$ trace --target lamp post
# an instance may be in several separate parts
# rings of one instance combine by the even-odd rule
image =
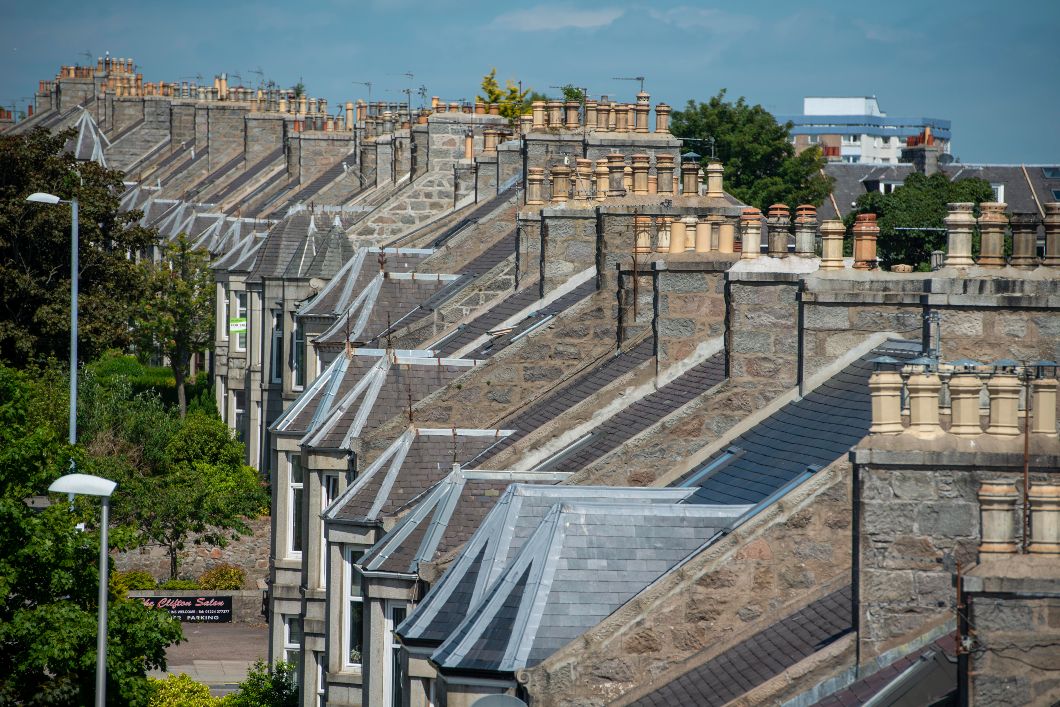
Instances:
[[[70,394],[69,417],[69,442],[72,447],[76,442],[77,363],[78,294],[78,202],[76,198],[65,200],[48,193],[36,192],[27,197],[28,202],[49,204],[70,203],[72,212],[71,229],[71,332],[70,355]],[[71,460],[71,470],[75,467]]]
[[[95,476],[77,473],[71,473],[58,478],[49,487],[50,492],[74,494],[98,496],[102,499],[99,575],[96,683],[96,692],[95,703],[96,707],[105,707],[107,628],[108,551],[108,533],[110,498],[117,485],[115,482]]]

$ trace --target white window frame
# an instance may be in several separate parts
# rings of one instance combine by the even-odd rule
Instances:
[[[994,195],[994,201],[1004,203],[1005,201],[1005,183],[992,183],[991,185]]]
[[[282,310],[273,310],[273,324],[270,357],[270,379],[273,384],[282,383],[283,367],[282,353],[283,351],[283,314]]]
[[[339,484],[339,475],[335,473],[326,473],[322,475],[321,496],[321,516],[338,494]],[[323,520],[320,525],[320,556],[319,587],[327,587],[327,541]]]
[[[246,433],[247,417],[246,413],[245,392],[242,390],[232,390],[233,424],[237,437],[242,443],[246,438]],[[242,404],[240,401],[242,397]]]
[[[235,292],[235,318],[248,320],[248,294],[246,290]],[[238,332],[235,337],[235,350],[240,351],[247,351],[249,325],[246,331]]]
[[[223,422],[228,423],[229,416],[226,379],[223,377],[219,377],[220,393],[219,398],[221,402],[220,407],[220,412]]]
[[[401,621],[407,618],[410,608],[406,600],[385,600],[384,609],[384,650],[383,675],[384,680],[383,685],[384,705],[394,706],[393,684],[394,678],[395,652],[400,649],[400,645],[395,639],[394,629],[399,622],[395,622],[393,615],[396,609],[404,610],[405,614]]]
[[[363,660],[364,639],[363,635],[364,623],[364,606],[363,585],[359,584],[357,594],[353,590],[353,579],[359,574],[355,568],[356,563],[364,553],[363,550],[351,547],[347,547],[344,552],[345,578],[343,585],[343,620],[341,633],[342,637],[342,662],[345,668],[361,668]],[[353,604],[359,604],[361,611],[361,628],[362,632],[361,641],[361,662],[351,662],[350,657],[351,644],[350,625],[352,616],[351,611]]]
[[[295,526],[299,526],[299,534],[303,518],[300,517],[301,499],[297,497],[305,493],[305,470],[301,464],[301,457],[299,452],[287,452],[287,485],[288,489],[287,502],[287,556],[291,559],[300,559],[302,555],[302,548],[295,549],[294,544],[296,531]],[[295,482],[293,471],[297,465],[301,473],[301,482]],[[302,536],[300,546],[304,548],[305,538]]]
[[[300,616],[292,615],[285,615],[283,620],[284,642],[284,661],[293,663],[297,665],[297,658],[302,654],[302,637],[304,634],[304,625]],[[293,640],[291,636],[292,625],[295,621],[299,626],[299,637],[297,641]],[[292,660],[291,653],[299,654],[295,660]],[[299,672],[296,668],[295,673],[295,680],[297,681]]]
[[[325,653],[318,651],[314,652],[317,669],[317,680],[316,689],[317,701],[316,703],[318,707],[325,707],[326,703],[325,676]]]
[[[292,349],[291,353],[292,371],[291,383],[294,390],[303,390],[306,380],[306,361],[307,357],[306,344],[306,340],[303,323],[297,320],[292,328]]]
[[[820,144],[820,136],[815,134],[806,136],[808,137],[808,143],[812,145]]]
[[[229,290],[227,285],[221,284],[222,298],[222,323],[220,341],[228,341],[229,337],[229,329],[231,316],[230,307],[231,307],[230,300]]]

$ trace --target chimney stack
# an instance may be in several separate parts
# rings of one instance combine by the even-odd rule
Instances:
[[[1037,250],[1037,229],[1042,220],[1036,212],[1021,212],[1012,214],[1011,227],[1013,239],[1013,250],[1010,265],[1014,267],[1031,268],[1038,265]]]
[[[1045,256],[1041,264],[1051,267],[1060,267],[1060,202],[1045,203],[1045,213],[1044,223],[1046,240],[1045,247]]]
[[[655,158],[656,164],[656,171],[659,193],[673,193],[673,188],[674,156],[668,153],[657,153]]]
[[[972,212],[974,204],[967,202],[946,204],[949,212],[944,220],[948,233],[947,253],[944,263],[944,267],[969,267],[975,264],[971,256],[972,234],[975,224],[975,219]]]
[[[895,371],[876,371],[870,377],[869,381],[872,415],[872,422],[869,430],[869,434],[898,434],[904,431],[901,418],[901,398],[902,380],[900,374]]]
[[[569,130],[576,130],[580,127],[579,116],[580,103],[577,101],[568,101],[564,104],[565,108],[565,123],[564,127]]]
[[[761,238],[761,221],[762,215],[760,209],[749,207],[742,210],[740,221],[742,236],[742,250],[741,259],[756,259],[760,256]]]
[[[539,132],[544,130],[546,126],[546,103],[543,101],[532,101],[532,130],[535,132]]]
[[[544,204],[543,193],[544,169],[539,167],[530,167],[527,171],[527,182],[526,201],[527,205],[540,205]]]
[[[552,181],[552,201],[556,203],[564,203],[568,200],[570,188],[570,181],[571,171],[570,167],[563,165],[557,165],[551,169]]]
[[[1004,249],[1004,242],[1005,228],[1008,222],[1005,212],[1006,204],[997,202],[985,202],[980,205],[981,213],[978,221],[981,235],[980,255],[978,265],[985,268],[999,268],[1005,266]]]
[[[987,482],[981,485],[978,494],[981,517],[981,542],[978,549],[981,555],[1002,554],[1011,554],[1017,552],[1018,546],[1016,539],[1015,511],[1019,495],[1013,483]]]
[[[699,196],[699,168],[696,162],[692,160],[686,160],[681,163],[681,196]]]
[[[659,103],[656,107],[656,115],[655,132],[658,133],[667,134],[670,132],[669,127],[669,123],[671,108],[667,103]]]
[[[931,439],[939,436],[943,433],[939,421],[939,394],[941,387],[941,382],[937,373],[925,370],[910,375],[907,382],[910,414],[910,424],[909,431],[915,436],[922,439]]]
[[[648,186],[648,175],[650,163],[650,155],[643,153],[638,153],[631,156],[632,165],[633,181],[632,190],[635,195],[646,195],[649,193]]]
[[[614,104],[615,120],[614,132],[624,133],[628,132],[628,118],[629,106],[626,104]]]
[[[608,160],[604,159],[598,159],[595,164],[594,176],[595,180],[595,198],[601,201],[605,199],[609,190],[609,175]]]
[[[877,264],[877,239],[879,232],[879,227],[876,222],[876,215],[871,213],[858,214],[853,227],[854,239],[854,268],[861,270],[875,269]]]
[[[723,179],[724,167],[719,161],[711,161],[706,167],[707,187],[706,197],[711,198],[724,198],[723,183]]]
[[[624,172],[625,164],[623,155],[619,153],[611,153],[608,157],[609,185],[607,196],[612,197],[621,197],[626,195],[626,190],[624,182]]]

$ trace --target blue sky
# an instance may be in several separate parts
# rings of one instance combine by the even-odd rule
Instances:
[[[275,2],[207,2],[203,1],[94,3],[48,0],[38,3],[5,3],[0,26],[0,104],[30,96],[38,79],[54,76],[58,65],[82,61],[81,51],[134,58],[148,80],[175,80],[225,71],[256,83],[253,68],[285,86],[303,79],[309,92],[335,102],[364,97],[366,89],[352,81],[373,81],[373,98],[398,101],[408,85],[448,99],[473,98],[483,74],[497,66],[499,79],[514,78],[540,91],[566,82],[587,87],[591,92],[631,100],[638,84],[612,78],[643,75],[652,98],[681,108],[690,97],[704,101],[723,87],[777,114],[799,113],[804,95],[876,95],[887,113],[945,118],[953,121],[954,151],[964,162],[1060,163],[1060,77],[1057,73],[1057,40],[1060,35],[1060,1],[1046,0],[1005,3],[945,0],[869,4],[833,1],[711,3],[705,2],[457,2],[450,0],[323,0]]]

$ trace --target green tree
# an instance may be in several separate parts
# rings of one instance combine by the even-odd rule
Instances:
[[[295,707],[297,703],[297,684],[295,680],[295,665],[287,662],[277,662],[272,667],[259,659],[251,668],[246,679],[240,685],[238,691],[225,699],[225,707]]]
[[[118,210],[123,187],[121,173],[90,162],[78,162],[62,148],[74,131],[51,134],[39,128],[26,135],[0,135],[0,284],[0,358],[18,366],[52,356],[67,359],[69,348],[70,290],[70,208],[64,205],[51,206],[25,202],[27,195],[42,190],[66,199],[75,197],[79,200],[79,344],[82,357],[89,361],[108,348],[125,348],[130,342],[129,322],[142,293],[141,268],[127,256],[155,243],[156,233],[137,224],[142,214]]]
[[[45,493],[49,483],[63,472],[70,453],[55,422],[54,396],[43,387],[52,377],[20,372],[0,365],[0,705],[83,705],[92,703],[94,691],[99,539],[97,512],[99,504],[92,499],[78,498],[73,513],[64,499],[40,512],[29,508],[24,499]],[[146,676],[148,670],[165,668],[165,647],[183,639],[179,622],[164,612],[145,608],[141,603],[112,595],[109,601],[107,672],[108,694],[116,704],[146,705],[152,692]],[[80,532],[74,525],[81,520],[88,528]]]
[[[877,191],[869,192],[858,197],[854,210],[845,218],[848,233],[858,213],[876,213],[880,232],[877,244],[878,256],[885,267],[901,263],[909,264],[921,271],[929,271],[931,251],[946,249],[947,239],[944,223],[948,203],[969,202],[977,204],[994,199],[990,182],[976,178],[951,181],[942,171],[929,176],[918,173],[911,173],[902,184],[887,195]]]
[[[704,104],[689,99],[685,111],[674,111],[671,129],[675,136],[703,141],[713,139],[717,158],[724,165],[725,191],[748,204],[764,210],[774,203],[785,203],[792,207],[802,204],[820,205],[831,191],[833,180],[822,172],[825,161],[819,149],[815,147],[796,155],[790,140],[790,124],[779,125],[774,117],[760,105],[750,106],[742,96],[736,102],[726,101],[726,90],[722,90]],[[706,142],[691,143],[691,149],[699,154],[709,150]],[[709,154],[701,158],[704,165],[710,160]]]
[[[571,101],[582,102],[585,96],[581,89],[570,84],[567,84],[561,87],[564,102],[568,102]]]
[[[206,250],[193,248],[186,234],[181,233],[176,240],[165,245],[159,263],[147,265],[146,295],[138,311],[135,324],[142,350],[160,353],[167,359],[175,379],[180,415],[184,416],[187,411],[185,384],[190,371],[191,356],[208,348],[213,339],[214,280],[209,265],[209,255]]]
[[[482,101],[488,104],[495,103],[499,105],[500,114],[508,119],[509,123],[514,123],[527,109],[526,99],[529,89],[521,91],[516,83],[509,79],[502,89],[496,78],[496,68],[492,68],[490,72],[484,76],[481,85],[483,94],[478,96],[478,100]]]

